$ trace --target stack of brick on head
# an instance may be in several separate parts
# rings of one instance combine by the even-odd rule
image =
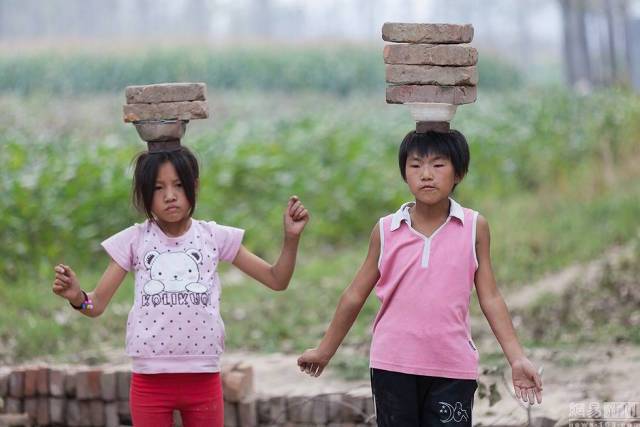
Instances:
[[[184,134],[188,120],[208,118],[208,105],[206,99],[206,83],[165,83],[152,85],[136,86],[129,86],[124,90],[127,104],[123,106],[124,122],[133,122],[141,138],[147,142],[149,152],[168,151],[174,150],[180,147],[180,140]]]
[[[466,44],[472,41],[474,31],[471,25],[397,23],[384,23],[382,30],[383,41],[392,42],[384,47],[384,61],[386,65],[386,80],[389,85],[386,91],[386,102],[392,104],[408,104],[416,123],[416,132],[425,132],[431,130],[445,132],[449,132],[449,123],[455,113],[457,105],[475,102],[477,95],[478,72],[476,67],[478,56],[476,49]]]

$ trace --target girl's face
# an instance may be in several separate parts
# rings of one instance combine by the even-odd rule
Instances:
[[[180,179],[173,165],[170,161],[166,161],[159,167],[154,190],[152,205],[152,212],[159,221],[173,223],[183,221],[188,217],[191,206],[186,196]]]
[[[455,184],[459,183],[460,180],[455,176],[455,171],[451,162],[448,158],[435,154],[420,157],[416,152],[408,154],[405,167],[406,175],[406,180],[410,190],[417,200],[430,205],[435,204],[449,197]]]

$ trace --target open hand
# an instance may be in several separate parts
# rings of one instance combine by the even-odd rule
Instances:
[[[512,379],[515,393],[517,398],[532,405],[537,401],[539,405],[542,401],[542,380],[534,365],[525,357],[518,359],[512,364]]]
[[[298,365],[301,371],[305,372],[311,376],[317,377],[320,376],[329,361],[329,358],[325,356],[316,348],[306,350],[298,359]]]
[[[52,289],[54,293],[72,302],[77,301],[82,298],[80,297],[82,292],[76,274],[70,267],[63,264],[59,264],[54,267],[55,275],[55,279],[52,286]]]
[[[294,195],[289,198],[288,204],[284,214],[284,223],[285,233],[290,236],[298,237],[302,232],[310,217],[308,212],[297,196]]]

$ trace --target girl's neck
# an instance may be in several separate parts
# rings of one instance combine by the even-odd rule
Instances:
[[[189,229],[191,224],[191,217],[186,217],[185,219],[175,222],[167,222],[156,218],[155,221],[158,226],[163,232],[166,236],[171,237],[179,237],[186,233]]]
[[[412,222],[417,223],[426,223],[441,222],[449,216],[450,210],[450,200],[447,198],[433,205],[428,205],[416,200],[414,205],[411,209],[410,213],[412,217]]]

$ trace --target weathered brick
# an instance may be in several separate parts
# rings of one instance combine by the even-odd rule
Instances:
[[[23,409],[24,413],[28,414],[31,419],[35,420],[37,417],[38,407],[37,403],[37,398],[33,397],[28,397],[24,399],[24,404]]]
[[[89,402],[90,418],[92,427],[104,427],[105,423],[105,415],[104,402],[101,400],[92,400]]]
[[[384,23],[382,29],[382,36],[383,40],[391,42],[410,43],[424,43],[439,44],[462,43],[468,43],[472,41],[474,33],[474,27],[470,24],[459,25],[453,24],[431,24],[409,23]]]
[[[237,404],[224,400],[224,427],[238,427],[238,421]]]
[[[120,424],[118,412],[118,406],[116,402],[108,402],[110,403],[105,403],[104,407],[105,419],[105,427],[118,427]]]
[[[258,420],[260,424],[279,424],[285,422],[287,419],[287,399],[282,396],[275,396],[271,397],[265,397],[257,402]]]
[[[10,414],[23,413],[23,402],[20,398],[8,397],[4,399],[4,412]]]
[[[73,369],[70,369],[66,372],[64,381],[65,395],[69,397],[75,397],[77,390],[77,370]]]
[[[63,397],[65,394],[65,379],[66,375],[63,369],[54,368],[49,370],[49,395],[55,397]]]
[[[65,422],[66,406],[66,399],[55,397],[57,398],[49,398],[49,402],[50,420],[52,424],[61,424]]]
[[[120,400],[129,400],[130,389],[131,377],[131,372],[127,370],[122,370],[117,372],[117,398]]]
[[[314,405],[312,396],[290,396],[287,400],[287,404],[288,420],[295,423],[311,423],[313,418],[313,411]]]
[[[22,368],[16,368],[10,373],[9,380],[9,396],[18,398],[22,398],[24,395],[24,390],[25,370]]]
[[[477,88],[474,86],[446,86],[424,85],[397,85],[387,87],[386,92],[386,102],[392,104],[400,104],[414,102],[420,102],[445,103],[457,105],[472,103],[477,99]]]
[[[362,398],[350,392],[342,395],[342,408],[341,417],[344,422],[363,422],[366,417],[365,411],[364,402]]]
[[[83,370],[78,372],[76,376],[76,395],[79,400],[86,400],[99,398],[101,395],[101,381],[102,371],[97,369],[91,369],[87,370]]]
[[[244,400],[237,403],[238,423],[239,427],[257,427],[257,416],[256,401],[253,397],[249,396]]]
[[[37,397],[37,411],[36,420],[38,426],[47,426],[51,424],[49,398],[43,396]]]
[[[9,382],[10,370],[6,368],[0,368],[0,397],[6,397],[9,393]]]
[[[0,426],[14,426],[16,427],[29,426],[33,425],[27,414],[7,414],[5,415],[0,415]]]
[[[342,419],[342,394],[332,394],[328,396],[327,419],[328,423],[339,423]]]
[[[191,101],[206,101],[206,83],[166,83],[161,84],[134,86],[129,86],[125,88],[125,95],[127,104],[152,103],[161,103]]]
[[[38,374],[39,368],[37,367],[32,366],[25,368],[24,375],[24,388],[23,395],[26,397],[32,397],[37,395],[38,378]]]
[[[40,366],[38,370],[37,375],[37,394],[40,396],[49,396],[49,375],[50,369],[44,366]]]
[[[206,101],[192,101],[190,102],[176,102],[153,104],[131,104],[123,106],[124,122],[132,122],[146,120],[170,120],[175,119],[184,120],[203,119],[208,117],[208,105]]]
[[[389,64],[429,65],[446,66],[472,66],[477,63],[478,55],[476,48],[466,45],[428,45],[398,44],[396,45],[386,45],[383,51],[384,63]]]
[[[117,403],[117,409],[120,422],[124,424],[131,423],[131,419],[130,404],[128,400],[119,400]]]
[[[246,364],[238,364],[230,370],[224,370],[222,373],[222,386],[224,399],[233,402],[239,402],[243,400],[253,392],[253,370],[251,366]]]
[[[67,425],[70,427],[91,427],[92,422],[91,417],[91,409],[89,401],[72,400],[67,401]]]
[[[452,86],[456,85],[475,86],[478,82],[478,74],[476,66],[464,67],[449,67],[422,65],[398,65],[388,64],[386,67],[386,82],[394,84],[418,84],[423,85],[428,84],[444,86]]]
[[[101,395],[103,400],[108,402],[115,401],[117,397],[117,372],[113,370],[107,370],[102,373],[101,382]]]

